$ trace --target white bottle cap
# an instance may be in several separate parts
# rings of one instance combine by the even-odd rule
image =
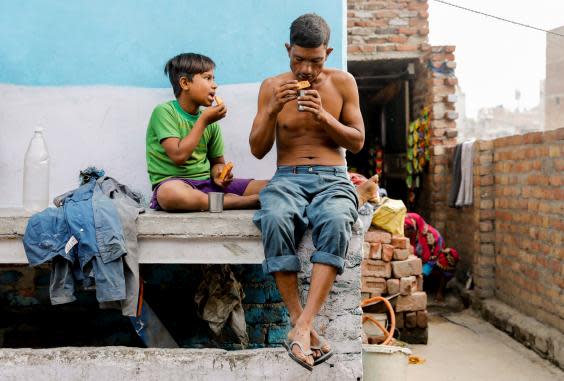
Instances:
[[[38,126],[38,127],[35,128],[34,132],[38,132],[42,133],[44,131],[43,127]]]

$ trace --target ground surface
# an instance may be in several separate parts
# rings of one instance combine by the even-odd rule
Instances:
[[[430,322],[429,341],[428,345],[411,345],[412,353],[426,360],[423,364],[408,366],[407,380],[428,381],[471,381],[480,380],[511,381],[532,380],[536,381],[553,380],[564,380],[564,372],[480,318],[471,309],[453,313],[436,309],[430,309]]]

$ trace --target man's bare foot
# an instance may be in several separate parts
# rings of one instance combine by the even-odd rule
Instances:
[[[304,328],[298,327],[293,327],[288,334],[289,344],[294,341],[300,342],[302,344],[303,348],[306,353],[310,350],[310,330]],[[290,349],[293,354],[302,361],[303,361],[312,366],[314,365],[314,359],[312,355],[304,355],[300,347],[294,344]]]
[[[356,187],[357,193],[359,197],[360,205],[361,206],[368,201],[373,202],[379,202],[378,185],[378,175],[374,175],[365,182],[360,185]]]
[[[313,329],[312,329],[310,333],[310,346],[313,347],[320,347],[320,351],[319,349],[312,349],[314,360],[315,360],[321,357],[322,355],[327,353],[331,351],[331,348],[327,341],[325,341],[322,346],[319,334]]]

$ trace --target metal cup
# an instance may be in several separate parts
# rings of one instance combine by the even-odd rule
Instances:
[[[299,90],[298,92],[298,96],[305,96],[306,94],[305,95],[305,90]],[[304,109],[302,105],[298,105],[298,111],[304,111]]]
[[[209,212],[214,213],[219,213],[223,211],[224,201],[224,193],[220,192],[209,192],[208,194],[208,198]]]

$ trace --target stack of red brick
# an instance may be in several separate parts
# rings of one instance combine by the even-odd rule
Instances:
[[[385,296],[399,294],[395,308],[396,326],[399,330],[401,340],[410,343],[426,343],[428,336],[427,296],[423,289],[422,260],[413,255],[413,249],[407,237],[392,235],[388,232],[371,227],[365,235],[363,248],[364,256],[361,266],[362,298],[365,299],[376,296]]]

